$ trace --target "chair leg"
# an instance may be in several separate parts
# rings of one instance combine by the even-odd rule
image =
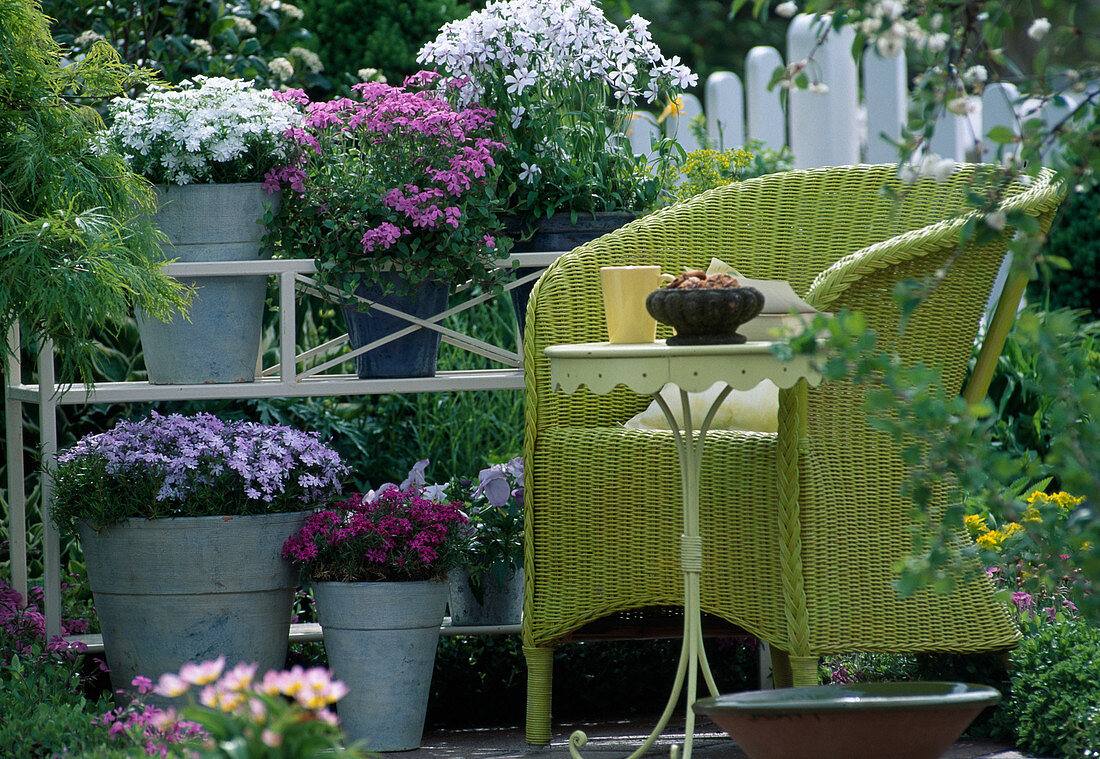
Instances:
[[[529,647],[524,645],[523,650],[526,659],[528,672],[526,716],[526,740],[529,745],[547,746],[551,742],[550,719],[552,683],[553,648],[548,646]]]
[[[791,664],[791,659],[788,653],[773,646],[770,648],[771,654],[772,676],[775,688],[791,687],[793,684],[793,678]]]
[[[819,659],[815,656],[789,656],[790,664],[790,668],[792,673],[793,685],[797,687],[808,686],[815,686],[820,684],[819,669]]]

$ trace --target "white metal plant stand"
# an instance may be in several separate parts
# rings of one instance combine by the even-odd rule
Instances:
[[[26,600],[28,587],[26,515],[26,474],[23,463],[24,434],[22,420],[24,403],[38,406],[41,440],[40,451],[44,470],[52,467],[58,445],[57,412],[58,406],[103,403],[267,398],[523,389],[522,360],[516,346],[497,346],[448,328],[441,323],[449,316],[490,301],[492,295],[482,293],[425,320],[376,304],[371,307],[410,321],[408,327],[350,353],[343,350],[346,336],[297,353],[296,300],[298,292],[326,297],[313,276],[317,271],[312,259],[166,264],[165,273],[181,277],[208,277],[270,274],[278,278],[278,365],[258,369],[256,382],[195,385],[156,385],[145,382],[100,383],[94,387],[72,384],[71,379],[55,377],[53,347],[49,340],[39,347],[37,384],[24,384],[18,324],[5,336],[9,350],[5,362],[5,435],[7,456],[10,553],[13,587]],[[337,374],[333,370],[360,353],[371,350],[421,328],[441,332],[442,341],[486,357],[502,366],[493,369],[438,372],[435,377],[400,379],[358,379],[355,375]],[[60,539],[48,516],[53,488],[48,475],[41,482],[42,522],[44,526],[44,605],[48,638],[61,634]],[[534,270],[505,285],[506,291],[535,280],[562,252],[514,254],[500,265],[510,268],[513,261]],[[298,631],[298,638],[311,639],[320,634],[312,629]],[[95,645],[99,642],[89,637],[83,641]]]
[[[789,411],[790,424],[781,425],[777,457],[796,457],[805,434],[804,413],[807,385],[819,383],[820,377],[812,368],[808,357],[798,356],[783,362],[774,355],[771,342],[752,342],[739,345],[668,346],[662,341],[645,344],[590,343],[547,347],[544,352],[550,361],[551,386],[570,394],[583,385],[595,394],[606,394],[619,384],[639,393],[651,394],[666,416],[677,447],[683,504],[683,532],[680,539],[681,568],[684,578],[684,634],[679,663],[669,700],[653,732],[628,758],[635,759],[645,754],[665,729],[687,680],[687,704],[683,758],[690,759],[694,734],[694,713],[691,708],[696,699],[700,670],[711,695],[719,695],[704,651],[701,619],[700,578],[703,567],[702,543],[699,531],[699,483],[705,436],[717,411],[732,389],[749,390],[765,379],[770,379],[782,390],[781,401]],[[716,382],[726,383],[694,432],[689,393],[705,391]],[[682,426],[660,392],[668,382],[678,386],[682,410]],[[579,750],[588,740],[583,731],[575,731],[569,739],[569,754],[575,759],[583,759]],[[680,746],[671,747],[672,759],[680,757]]]

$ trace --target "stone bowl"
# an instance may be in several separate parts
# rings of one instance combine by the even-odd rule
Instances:
[[[1001,694],[992,687],[955,682],[887,682],[791,688],[743,692],[699,700],[693,706],[695,713],[709,717],[735,741],[750,759],[938,759],[984,708],[999,701]]]
[[[660,323],[671,325],[677,333],[666,341],[670,345],[739,344],[746,342],[746,337],[737,333],[737,328],[760,313],[764,304],[764,297],[757,289],[750,287],[716,288],[669,288],[665,287],[650,293],[646,300],[647,311]]]

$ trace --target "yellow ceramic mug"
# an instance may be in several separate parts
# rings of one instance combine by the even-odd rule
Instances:
[[[645,343],[655,341],[656,321],[647,311],[645,305],[646,297],[660,286],[662,269],[658,266],[615,266],[600,268],[602,288],[610,343]]]

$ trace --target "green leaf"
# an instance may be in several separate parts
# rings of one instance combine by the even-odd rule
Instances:
[[[1018,141],[1018,135],[1009,127],[1002,125],[998,125],[988,130],[987,137],[994,142],[1000,144],[1010,144]]]

